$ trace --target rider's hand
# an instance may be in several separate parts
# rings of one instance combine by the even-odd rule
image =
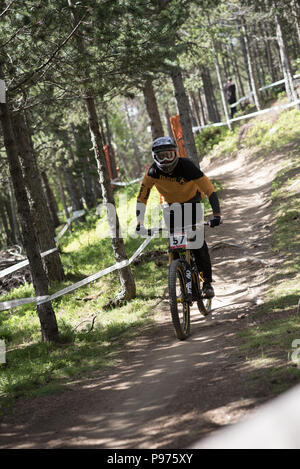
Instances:
[[[209,223],[210,223],[210,227],[212,227],[219,226],[221,222],[221,217],[216,215],[212,218],[214,219],[211,219]]]

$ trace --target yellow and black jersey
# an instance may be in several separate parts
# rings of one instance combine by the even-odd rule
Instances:
[[[194,164],[189,158],[180,158],[172,174],[168,174],[161,171],[154,162],[145,175],[141,184],[140,190],[137,201],[146,205],[152,187],[155,186],[164,199],[163,202],[170,204],[175,203],[197,202],[206,196],[210,198],[212,194],[216,195],[214,186],[207,176],[198,168]],[[219,211],[219,208],[213,207],[214,211]]]

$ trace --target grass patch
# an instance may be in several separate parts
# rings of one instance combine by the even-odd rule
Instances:
[[[244,357],[248,367],[252,368],[253,371],[249,374],[249,380],[255,386],[264,388],[264,392],[277,394],[286,390],[300,380],[300,355],[295,347],[297,346],[300,335],[300,323],[298,317],[293,315],[289,315],[288,309],[284,307],[287,317],[264,321],[262,325],[258,323],[249,327],[245,330],[239,333],[243,343],[239,349],[238,354]],[[269,303],[265,312],[268,316],[271,306],[274,317],[274,308],[280,308],[281,314],[283,311],[281,304],[275,304]],[[261,315],[264,311],[260,311]]]
[[[94,329],[90,331],[84,329],[77,331],[71,328],[69,322],[60,320],[61,343],[55,344],[34,343],[25,347],[9,348],[7,355],[7,365],[0,370],[0,404],[7,406],[17,397],[25,396],[37,396],[60,388],[65,379],[69,379],[75,376],[81,376],[94,369],[112,364],[116,360],[124,342],[137,333],[137,327],[149,320],[151,304],[146,308],[139,310],[137,300],[135,304],[131,305],[130,314],[126,307],[122,312],[116,312],[112,317],[108,317],[109,313],[97,315],[97,323]]]
[[[239,135],[239,126],[234,126],[232,132],[225,126],[223,127],[210,127],[203,129],[201,133],[196,135],[195,140],[197,151],[201,159],[209,154],[210,158],[215,158],[223,156],[233,156],[236,154]]]
[[[254,370],[249,375],[250,387],[252,380],[252,385],[263,389],[263,392],[277,394],[286,390],[291,386],[300,381],[300,352],[295,362],[295,348],[300,342],[300,324],[299,317],[297,313],[297,304],[300,293],[299,289],[292,281],[289,290],[284,280],[279,287],[277,293],[273,289],[269,292],[267,301],[257,309],[256,313],[252,316],[252,323],[244,330],[238,333],[239,337],[243,340],[236,354],[245,358],[246,365]]]
[[[273,248],[274,252],[286,255],[273,279],[273,290],[276,297],[279,290],[295,289],[296,294],[300,295],[299,287],[300,285],[299,266],[300,262],[300,211],[299,207],[300,203],[300,164],[299,147],[296,145],[294,149],[288,153],[284,168],[277,175],[273,182],[271,195],[272,205],[275,220],[273,225],[274,227],[274,243]]]
[[[263,388],[262,394],[267,395],[273,394],[274,397],[279,394],[287,390],[299,382],[300,376],[300,370],[296,368],[291,366],[287,367],[278,367],[267,365],[265,362],[264,365],[263,370],[254,372],[252,374],[250,377],[251,382],[249,387],[253,387],[256,390],[260,388]]]
[[[265,158],[267,158],[267,154],[272,151],[276,151],[288,144],[295,141],[300,138],[300,111],[293,109],[280,113],[275,123],[268,120],[261,120],[257,119],[248,131],[243,143],[251,149],[254,156]]]

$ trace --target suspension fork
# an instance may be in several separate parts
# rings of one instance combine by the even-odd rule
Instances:
[[[185,272],[185,278],[187,297],[187,301],[191,303],[192,303],[192,283],[193,283],[191,267],[191,254],[189,249],[187,249],[186,248],[185,257],[188,267]]]

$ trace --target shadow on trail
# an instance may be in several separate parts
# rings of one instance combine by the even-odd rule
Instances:
[[[247,387],[247,376],[251,370],[247,369],[243,358],[234,353],[237,340],[231,324],[219,324],[210,319],[200,318],[199,314],[192,313],[192,335],[186,342],[176,341],[169,319],[154,328],[150,327],[145,331],[138,343],[124,352],[122,363],[111,369],[98,372],[94,377],[70,386],[68,391],[24,403],[24,414],[17,418],[18,424],[11,424],[8,417],[3,421],[0,439],[0,448],[183,448],[201,436],[226,424],[230,423],[227,417],[222,420],[221,408],[227,406],[233,408],[233,414],[251,408],[261,396]],[[235,386],[232,390],[232,379],[234,374]]]

